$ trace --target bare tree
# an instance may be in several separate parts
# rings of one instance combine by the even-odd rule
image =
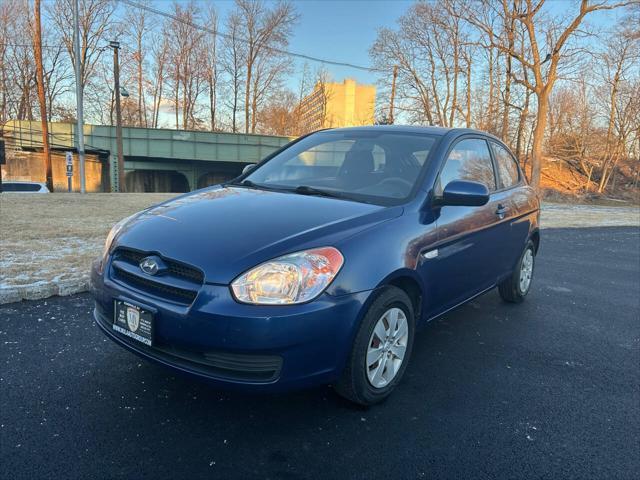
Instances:
[[[105,45],[112,33],[114,26],[113,18],[115,7],[113,0],[80,0],[79,9],[80,39],[80,52],[75,52],[73,42],[73,0],[56,0],[51,5],[49,13],[62,42],[70,55],[70,64],[75,65],[76,54],[80,55],[80,76],[82,89],[86,87],[95,73],[105,49]]]
[[[216,33],[215,34],[209,33],[206,39],[206,51],[205,55],[206,67],[206,78],[209,96],[209,105],[210,127],[211,131],[216,131],[217,101],[217,97],[219,84],[220,71],[218,53],[219,55],[218,42],[218,17],[214,8],[210,6],[207,12],[207,26]]]
[[[606,147],[601,170],[598,191],[603,192],[619,159],[625,148],[626,140],[633,128],[634,114],[634,100],[637,96],[637,91],[631,95],[628,87],[631,83],[630,74],[635,73],[637,78],[637,64],[640,60],[640,39],[631,29],[618,29],[611,37],[606,50],[600,57],[600,74],[602,81],[601,92],[607,100],[607,128],[605,142]]]
[[[246,44],[245,96],[244,100],[245,118],[245,132],[255,132],[256,116],[260,97],[279,72],[283,73],[281,66],[287,63],[282,60],[281,49],[287,46],[291,31],[297,17],[292,5],[286,2],[280,2],[270,10],[262,0],[236,0],[236,6],[240,23],[243,40]],[[268,66],[268,62],[274,62],[275,68]]]
[[[9,119],[9,87],[8,68],[7,64],[9,56],[8,40],[11,38],[11,32],[10,23],[13,18],[9,7],[11,2],[8,1],[0,4],[0,125],[4,124]]]
[[[35,65],[32,30],[27,2],[22,0],[7,0],[0,2],[0,61],[0,79],[2,87],[0,94],[0,120],[4,122],[11,118],[22,120],[34,120],[34,107],[37,103]]]
[[[173,18],[168,19],[164,27],[166,37],[174,39],[169,44],[169,67],[167,72],[171,81],[173,89],[173,100],[175,111],[175,122],[176,128],[188,129],[198,127],[200,120],[196,117],[199,97],[203,93],[205,85],[205,64],[202,57],[205,36],[204,32],[192,26],[197,23],[200,12],[194,1],[184,4],[173,2]]]
[[[469,22],[474,25],[487,36],[492,46],[519,63],[523,70],[530,72],[530,78],[513,78],[518,82],[533,92],[537,100],[536,120],[532,139],[531,184],[537,188],[540,181],[544,136],[549,112],[549,100],[555,84],[558,79],[559,69],[567,59],[569,42],[581,32],[580,28],[587,16],[595,11],[613,9],[629,3],[609,3],[603,2],[593,3],[586,0],[581,0],[578,11],[564,22],[560,19],[545,19],[540,12],[546,0],[540,0],[536,3],[531,0],[515,0],[511,3],[503,0],[499,11],[506,24],[514,23],[523,27],[526,33],[526,46],[522,49],[503,43],[494,30],[492,24],[486,21],[486,9],[493,10],[496,4],[483,4],[484,11],[472,8],[466,17]]]
[[[124,49],[123,62],[123,73],[133,80],[136,86],[137,112],[133,120],[135,120],[129,124],[147,127],[149,124],[147,113],[145,80],[145,66],[147,58],[147,38],[151,31],[154,19],[148,11],[144,8],[129,7],[125,12],[123,22],[123,40],[129,48]],[[147,6],[146,0],[141,5]]]
[[[152,95],[151,128],[158,128],[159,122],[159,115],[163,100],[163,88],[165,83],[166,71],[166,66],[169,49],[169,39],[164,31],[161,35],[161,41],[153,45],[153,62],[151,96]]]
[[[239,105],[246,63],[246,46],[241,37],[241,22],[239,14],[233,12],[227,17],[226,24],[226,35],[223,42],[223,53],[221,61],[223,69],[228,77],[227,89],[231,92],[227,96],[229,99],[227,105],[231,112],[231,131],[235,134],[238,130],[237,116],[239,109]]]
[[[389,76],[384,78],[392,78],[390,66],[398,66],[398,83],[397,94],[399,109],[409,113],[415,119],[442,126],[453,126],[457,121],[460,111],[460,88],[463,64],[470,68],[471,58],[469,51],[470,45],[463,29],[462,20],[451,13],[460,7],[460,2],[456,0],[449,0],[439,3],[416,3],[398,21],[399,26],[397,30],[383,29],[379,31],[377,39],[369,52],[376,66],[382,70],[389,69]],[[467,78],[467,87],[471,89],[471,83]]]
[[[284,90],[279,92],[275,92],[268,100],[265,106],[259,112],[257,126],[260,132],[264,134],[285,136],[286,135],[291,135],[296,128],[296,108],[298,104],[297,94],[288,90]]]

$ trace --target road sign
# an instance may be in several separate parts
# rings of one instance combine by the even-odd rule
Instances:
[[[73,164],[73,154],[71,151],[67,151],[66,154],[66,175],[68,178],[68,191],[71,192],[72,190]]]
[[[73,156],[72,152],[68,151],[66,153],[66,173],[67,177],[72,177],[73,175]]]

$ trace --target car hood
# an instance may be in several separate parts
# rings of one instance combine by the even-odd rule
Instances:
[[[128,223],[113,244],[156,254],[197,267],[205,273],[205,283],[228,284],[238,275],[258,264],[284,254],[318,246],[335,245],[341,240],[377,223],[399,216],[403,207],[386,207],[331,198],[227,186],[213,188],[182,196],[144,211]]]

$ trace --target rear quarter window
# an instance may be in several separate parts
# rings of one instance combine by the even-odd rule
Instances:
[[[490,142],[494,155],[499,176],[499,188],[508,188],[518,184],[520,180],[520,176],[518,167],[514,158],[509,151],[500,145],[494,142]]]

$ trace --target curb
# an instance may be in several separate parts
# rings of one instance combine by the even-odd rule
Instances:
[[[49,283],[45,282],[41,284],[22,286],[12,286],[0,288],[0,305],[27,300],[34,300],[43,299],[54,296],[66,296],[78,293],[85,292],[90,290],[90,281],[88,276],[77,279]]]

